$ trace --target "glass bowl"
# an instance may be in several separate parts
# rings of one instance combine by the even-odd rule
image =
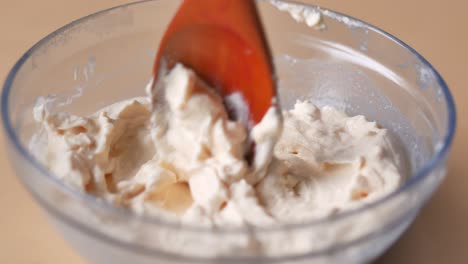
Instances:
[[[85,17],[60,28],[37,43],[20,58],[7,77],[2,94],[2,114],[9,156],[17,175],[46,213],[50,220],[78,252],[92,263],[336,263],[358,263],[373,260],[392,244],[410,224],[446,174],[446,158],[455,131],[455,116],[454,103],[446,84],[434,68],[413,49],[391,35],[364,22],[332,11],[315,7],[277,1],[259,1],[258,5],[274,56],[279,83],[279,98],[283,109],[289,109],[296,99],[310,99],[319,105],[330,104],[351,114],[362,114],[388,128],[405,156],[408,178],[400,188],[382,199],[330,217],[302,223],[260,228],[222,228],[210,229],[173,223],[157,218],[137,215],[109,204],[66,185],[44,167],[29,150],[28,144],[39,127],[33,120],[32,109],[38,100],[47,100],[50,111],[67,111],[82,115],[90,114],[104,106],[123,99],[144,95],[144,87],[151,77],[152,64],[158,42],[180,1],[141,1],[141,2],[120,6]],[[310,27],[297,20],[318,11],[322,16],[322,26]]]

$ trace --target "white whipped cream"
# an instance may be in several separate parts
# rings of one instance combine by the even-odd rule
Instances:
[[[88,117],[77,116],[67,113],[49,113],[43,103],[35,107],[34,116],[44,129],[35,137],[34,152],[56,176],[84,191],[141,214],[168,217],[188,223],[208,225],[273,225],[278,223],[299,222],[330,215],[374,200],[396,189],[404,178],[399,172],[398,153],[393,149],[386,130],[360,116],[350,117],[331,107],[318,108],[308,101],[298,101],[292,110],[283,112],[283,123],[276,114],[276,109],[271,108],[260,123],[252,129],[252,139],[256,142],[257,152],[251,167],[244,159],[247,136],[243,123],[229,120],[220,97],[183,66],[177,65],[163,80],[162,91],[152,107],[149,98],[135,98],[111,105]]]
[[[282,11],[288,12],[295,21],[299,23],[305,23],[309,27],[320,27],[322,22],[322,15],[320,10],[310,7],[303,5],[291,3],[286,3],[282,1],[275,0],[271,0],[270,3],[279,10]]]

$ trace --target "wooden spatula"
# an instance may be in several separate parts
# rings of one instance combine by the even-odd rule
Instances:
[[[275,83],[275,77],[269,48],[266,42],[265,37],[254,0],[184,0],[166,31],[159,48],[153,69],[156,81],[161,71],[161,67],[170,69],[178,62],[194,70],[199,77],[209,85],[218,90],[222,96],[226,96],[240,91],[250,111],[249,122],[258,123],[272,104],[272,100],[276,94]]]

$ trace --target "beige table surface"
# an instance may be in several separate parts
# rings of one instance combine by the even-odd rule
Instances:
[[[352,1],[334,0],[304,0],[303,2],[313,3],[358,17],[397,36],[423,54],[439,71],[448,83],[455,97],[458,113],[458,128],[449,163],[449,173],[444,183],[408,231],[377,263],[468,263],[468,190],[468,176],[465,172],[468,168],[468,151],[468,119],[464,116],[468,114],[468,12],[468,1],[460,0],[392,0],[358,0]],[[4,147],[4,138],[1,134],[0,149],[0,263],[55,264],[81,264],[85,263],[48,224],[44,216],[16,179],[7,159]],[[23,52],[48,33],[75,19],[96,11],[131,1],[125,0],[0,0],[0,60],[0,79],[3,80],[15,61],[21,56]]]

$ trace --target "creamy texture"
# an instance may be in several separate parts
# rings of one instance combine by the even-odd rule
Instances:
[[[288,12],[294,20],[300,23],[304,23],[310,27],[321,27],[322,17],[320,10],[311,8],[313,7],[298,4],[286,3],[281,1],[275,0],[271,0],[270,3],[278,9],[278,10]]]
[[[34,108],[35,118],[44,128],[35,138],[32,145],[35,153],[57,177],[89,193],[139,213],[171,218],[192,224],[215,225],[269,225],[287,222],[300,222],[333,214],[376,199],[396,189],[405,175],[399,174],[399,157],[393,148],[386,130],[360,116],[350,117],[331,107],[318,108],[308,101],[298,101],[292,110],[283,112],[283,123],[276,113],[276,109],[272,107],[260,123],[253,128],[251,136],[256,145],[256,154],[251,166],[243,159],[247,146],[247,133],[242,123],[229,120],[220,97],[183,66],[177,65],[158,85],[157,94],[149,98],[135,98],[111,105],[88,117],[77,116],[67,113],[49,113],[43,103]]]

